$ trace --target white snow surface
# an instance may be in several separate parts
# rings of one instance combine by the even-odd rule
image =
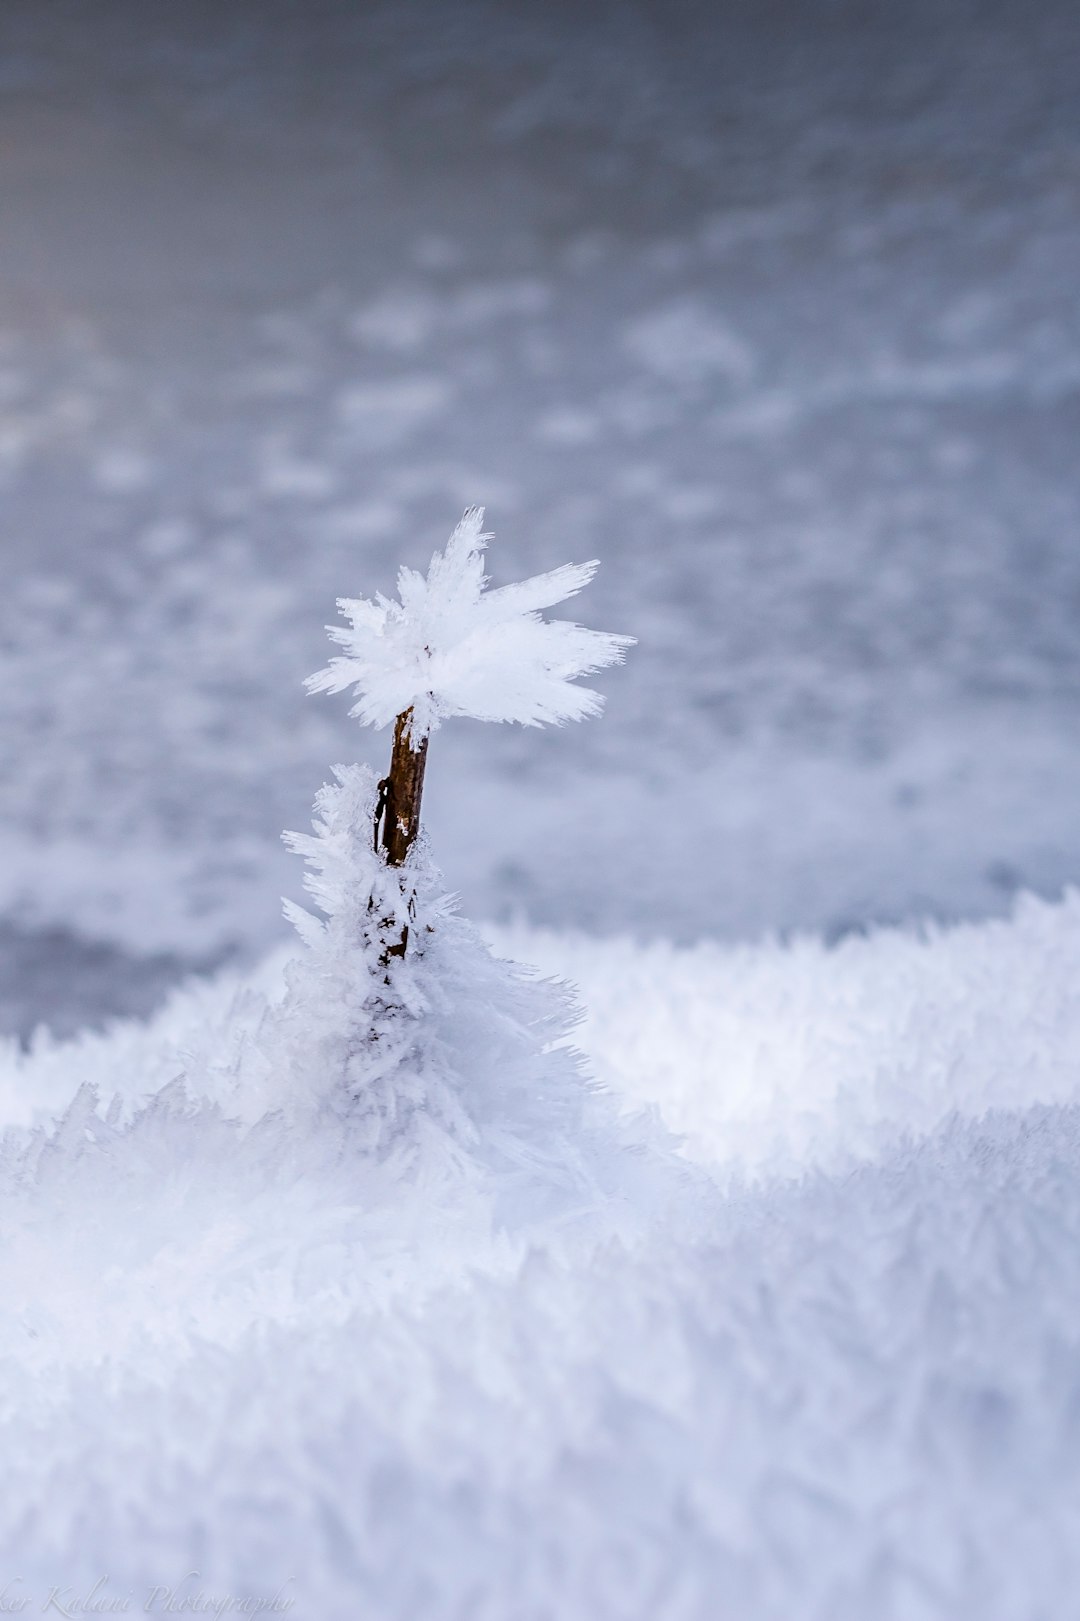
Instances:
[[[357,700],[350,715],[380,729],[408,710],[412,738],[426,737],[451,715],[533,726],[582,719],[599,712],[603,699],[593,690],[572,685],[576,678],[620,662],[634,639],[598,632],[564,621],[545,621],[539,612],[576,594],[590,581],[599,563],[566,566],[490,592],[482,553],[492,535],[483,531],[483,508],[467,509],[442,552],[435,552],[426,576],[404,567],[399,572],[399,603],[378,594],[375,600],[338,599],[350,627],[328,627],[331,639],[346,650],[306,683],[310,692],[339,692],[352,687]]]
[[[61,1583],[77,1598],[107,1573],[112,1596],[172,1583],[212,1596],[284,1592],[308,1621],[456,1618],[485,1621],[765,1621],[1045,1621],[1068,1614],[1079,1578],[1080,1293],[1080,895],[1055,906],[1027,899],[1007,922],[728,949],[504,930],[495,947],[577,980],[587,1015],[574,1036],[602,1088],[589,1154],[610,1183],[526,1213],[519,1195],[544,1162],[509,1173],[472,1152],[429,1156],[425,1173],[372,1152],[335,1110],[238,1105],[237,1077],[251,1072],[296,983],[281,954],[245,982],[231,975],[178,990],[154,1020],[2,1055],[2,1190],[3,1564],[27,1595]],[[522,1148],[544,1136],[521,1115],[512,1130]]]
[[[1031,902],[1080,878],[1080,301],[1080,9],[1070,0],[945,0],[512,6],[444,0],[186,0],[7,0],[0,68],[0,480],[4,588],[0,605],[0,1018],[11,1027],[144,1006],[186,967],[233,949],[260,968],[181,988],[152,1020],[1,1051],[0,1597],[144,1593],[163,1584],[269,1598],[281,1583],[307,1621],[1063,1621],[1080,1592],[1080,1143],[1076,1072],[1080,901]],[[297,885],[278,832],[301,821],[317,774],[357,746],[344,708],[303,694],[337,590],[389,588],[399,558],[421,567],[455,511],[488,501],[496,585],[596,556],[595,618],[639,637],[602,725],[549,734],[455,724],[432,747],[425,808],[434,844],[473,915],[534,920],[494,934],[499,949],[577,982],[582,1002],[496,964],[433,889],[432,980],[397,988],[418,1019],[381,1084],[357,1036],[372,1012],[326,931],[309,920],[300,965],[278,951],[278,894]],[[684,942],[1001,913],[1004,922],[744,945]],[[342,1109],[335,1074],[375,1106]]]

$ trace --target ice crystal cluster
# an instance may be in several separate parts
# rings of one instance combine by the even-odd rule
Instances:
[[[306,949],[286,970],[287,993],[272,1019],[278,1105],[287,1113],[338,1115],[359,1162],[392,1164],[396,1173],[433,1192],[479,1177],[492,1179],[501,1221],[514,1230],[543,1215],[586,1220],[655,1153],[629,1126],[619,1124],[613,1103],[586,1076],[568,1039],[580,1015],[571,988],[497,956],[475,928],[458,913],[422,836],[401,869],[388,867],[372,845],[377,784],[368,767],[336,767],[334,781],[320,790],[312,834],[287,834],[287,843],[308,863],[306,886],[320,916],[286,902]],[[403,957],[386,957],[386,939],[409,927],[409,948]],[[610,1153],[615,1137],[630,1151],[627,1166]]]
[[[357,699],[351,713],[365,724],[381,728],[411,708],[413,737],[426,736],[450,716],[533,725],[579,720],[597,713],[602,702],[597,692],[573,684],[577,678],[620,662],[634,638],[595,631],[569,622],[543,620],[541,612],[577,594],[592,578],[598,562],[567,566],[490,591],[484,569],[484,550],[491,535],[483,531],[483,508],[467,510],[442,553],[434,554],[426,576],[404,567],[398,572],[399,602],[387,598],[338,600],[349,627],[327,627],[344,652],[307,683],[312,691],[338,692],[353,687]]]

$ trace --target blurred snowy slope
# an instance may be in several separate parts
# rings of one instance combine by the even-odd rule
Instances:
[[[252,953],[273,938],[290,872],[277,833],[300,822],[331,762],[363,750],[341,709],[303,696],[336,596],[389,588],[399,559],[421,567],[468,501],[488,504],[496,581],[597,555],[596,620],[640,638],[600,725],[549,738],[449,730],[432,759],[429,814],[436,851],[473,913],[687,937],[1001,910],[1022,885],[1052,892],[1077,875],[1080,427],[1080,17],[1069,4],[669,5],[160,5],[12,0],[0,23],[0,488],[5,591],[0,606],[0,904],[17,941],[69,931],[56,974],[22,975],[10,1020],[64,1015],[63,976],[107,945],[160,962],[150,982],[234,944]],[[698,787],[689,816],[672,798],[688,760]]]

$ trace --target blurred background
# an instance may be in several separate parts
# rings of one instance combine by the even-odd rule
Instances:
[[[279,896],[300,894],[299,864],[280,847],[336,759],[386,760],[389,739],[358,732],[343,699],[305,697],[301,680],[325,661],[335,597],[391,590],[399,561],[422,567],[468,503],[487,505],[496,584],[573,559],[603,560],[579,613],[590,624],[640,638],[627,666],[603,677],[604,719],[554,734],[452,723],[432,743],[427,824],[448,880],[473,916],[684,940],[1001,913],[1021,887],[1052,895],[1080,875],[1080,9],[1066,0],[811,0],[289,2],[6,0],[0,18],[0,751],[0,1027],[25,1034],[43,1019],[59,1030],[150,1006],[179,975],[259,954],[284,936]]]

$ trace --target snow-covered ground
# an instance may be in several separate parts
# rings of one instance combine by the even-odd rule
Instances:
[[[1033,1621],[1067,1614],[1080,1577],[1076,1301],[1080,1297],[1079,1006],[1080,898],[1057,907],[1026,901],[1014,919],[925,935],[885,932],[839,945],[652,947],[553,934],[499,933],[497,946],[577,978],[589,1011],[579,1041],[624,1107],[648,1104],[683,1140],[681,1161],[660,1145],[648,1201],[630,1209],[600,1201],[590,1218],[515,1231],[479,1174],[423,1187],[346,1149],[340,1125],[236,1121],[226,1078],[257,1038],[281,978],[280,957],[245,988],[232,977],[179,990],[154,1021],[3,1057],[3,1421],[0,1560],[39,1603],[53,1583],[142,1600],[156,1586],[270,1599],[282,1583],[302,1621],[473,1619],[477,1621],[715,1621]]]
[[[1080,876],[1080,302],[1080,10],[1063,0],[725,0],[567,4],[7,0],[0,17],[0,755],[0,1029],[82,1032],[0,1049],[0,1612],[136,1608],[157,1588],[290,1603],[300,1621],[1062,1621],[1078,1591],[1080,900],[1046,901]],[[343,701],[305,695],[337,598],[390,590],[398,562],[422,566],[470,502],[487,504],[495,584],[597,556],[587,622],[638,637],[600,723],[550,735],[452,721],[432,740],[425,811],[435,855],[499,949],[578,985],[587,1061],[627,1119],[600,1110],[559,1208],[524,1222],[484,1164],[485,1134],[432,1177],[359,1153],[352,1126],[271,1095],[285,948],[279,896],[300,890],[280,829],[299,826],[334,760],[385,762],[385,737],[360,739]],[[552,1173],[538,1139],[503,1134],[523,1187]]]

